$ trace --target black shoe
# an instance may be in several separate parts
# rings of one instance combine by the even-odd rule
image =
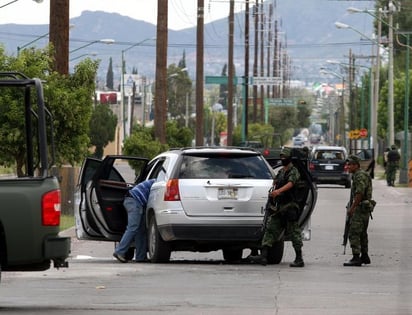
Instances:
[[[293,262],[288,266],[293,267],[304,267],[304,263],[303,259],[300,258],[299,260],[298,258],[293,261],[295,262]]]
[[[362,265],[362,261],[360,257],[358,256],[360,255],[354,255],[352,259],[349,261],[344,263],[343,266],[360,266]]]
[[[363,265],[364,264],[370,264],[371,262],[370,258],[367,253],[363,253],[365,254],[362,254],[360,258]]]
[[[295,260],[288,266],[293,267],[304,267],[304,262],[302,256],[302,250],[300,249],[295,249],[295,255],[296,253]]]
[[[249,261],[255,263],[262,264],[260,265],[266,266],[267,264],[267,259],[266,257],[262,255],[255,256],[249,255],[251,256],[248,256]]]
[[[127,263],[127,259],[123,256],[115,252],[114,254],[113,252],[113,257],[114,257],[119,261],[123,263]]]

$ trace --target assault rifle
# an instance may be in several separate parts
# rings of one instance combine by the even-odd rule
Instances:
[[[278,206],[278,202],[279,196],[273,197],[271,195],[272,191],[278,188],[276,184],[275,186],[271,187],[268,193],[268,198],[265,207],[264,212],[264,216],[261,227],[261,231],[262,235],[263,235],[266,229],[267,223],[269,219],[269,217],[273,215],[279,211]]]
[[[343,241],[342,246],[343,244],[344,248],[343,254],[347,253],[346,252],[346,246],[348,241],[350,225],[351,225],[351,218],[347,213],[346,215],[345,226],[344,230]]]

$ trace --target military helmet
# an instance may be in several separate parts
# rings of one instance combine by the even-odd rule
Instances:
[[[288,148],[283,148],[280,153],[280,157],[290,158],[291,156],[291,150]]]
[[[360,158],[358,156],[354,155],[350,155],[347,159],[346,162],[350,164],[355,164],[360,165]]]

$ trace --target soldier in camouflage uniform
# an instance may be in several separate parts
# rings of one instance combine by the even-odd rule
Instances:
[[[373,209],[372,190],[372,182],[368,173],[360,169],[359,157],[352,155],[350,155],[347,161],[350,173],[352,173],[352,182],[350,200],[348,205],[347,214],[350,218],[349,239],[352,251],[353,257],[350,261],[344,263],[344,266],[360,266],[363,264],[370,264],[370,259],[368,255],[368,236],[367,232],[370,216]]]
[[[387,164],[386,173],[387,185],[389,186],[393,186],[394,188],[394,184],[396,176],[397,169],[399,168],[400,155],[397,149],[396,145],[392,145],[390,150],[387,154]]]
[[[268,220],[262,242],[262,248],[261,255],[253,256],[249,256],[250,261],[266,265],[268,253],[273,244],[281,239],[284,231],[290,236],[296,255],[295,261],[289,265],[292,267],[304,267],[304,262],[302,256],[302,248],[303,244],[302,239],[301,230],[298,224],[299,212],[299,207],[295,200],[294,186],[300,177],[299,171],[293,166],[289,149],[283,149],[280,155],[283,166],[274,179],[273,187],[269,193],[269,198],[276,200],[273,211]]]

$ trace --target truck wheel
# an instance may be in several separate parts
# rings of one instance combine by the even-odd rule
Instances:
[[[268,263],[271,264],[278,264],[282,261],[284,249],[284,242],[283,240],[275,243],[273,245],[269,250],[268,253]]]
[[[158,230],[156,220],[153,215],[150,219],[148,234],[148,252],[150,261],[154,263],[159,263],[168,262],[170,258],[171,253],[170,246],[162,238]]]
[[[223,257],[225,261],[230,262],[236,262],[241,260],[242,259],[243,249],[223,249]]]

